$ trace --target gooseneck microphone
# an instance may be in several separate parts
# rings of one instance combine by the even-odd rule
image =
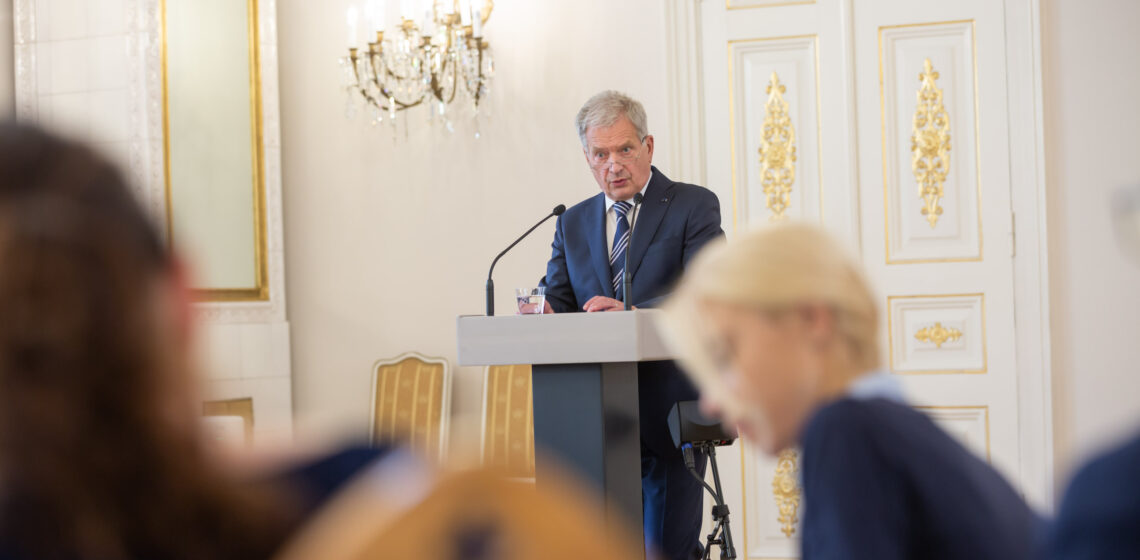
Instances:
[[[632,288],[632,276],[629,265],[629,257],[633,244],[633,237],[635,220],[638,209],[643,200],[643,195],[639,192],[633,196],[634,205],[630,213],[630,235],[624,257],[623,284],[623,291],[624,309],[627,311],[631,310],[632,302],[631,292]]]
[[[494,316],[494,285],[492,277],[493,271],[498,261],[508,252],[532,232],[552,217],[559,216],[565,212],[566,208],[564,204],[559,204],[545,217],[529,229],[495,257],[490,267],[486,284],[486,316]]]

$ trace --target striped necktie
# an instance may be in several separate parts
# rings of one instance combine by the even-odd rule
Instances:
[[[626,251],[629,243],[631,230],[627,215],[632,206],[628,201],[619,201],[614,203],[612,207],[615,213],[616,221],[616,226],[610,258],[610,262],[614,292],[617,299],[622,299],[623,295],[622,290]]]

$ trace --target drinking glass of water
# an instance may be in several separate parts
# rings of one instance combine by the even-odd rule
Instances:
[[[536,288],[522,288],[516,289],[516,297],[518,305],[518,313],[523,315],[528,314],[543,314],[545,305],[545,287],[538,287]]]

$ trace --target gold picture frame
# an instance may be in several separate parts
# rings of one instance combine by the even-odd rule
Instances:
[[[269,301],[269,289],[266,241],[267,237],[265,170],[259,37],[258,0],[247,0],[249,67],[250,114],[252,166],[253,211],[252,222],[253,229],[254,281],[253,286],[230,288],[192,288],[196,300],[208,302],[230,302]],[[172,195],[168,51],[167,14],[167,0],[159,0],[161,40],[162,119],[163,133],[163,162],[166,228],[167,241],[172,247],[175,243],[174,228],[174,209]]]

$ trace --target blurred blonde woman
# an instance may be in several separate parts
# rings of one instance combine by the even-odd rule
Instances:
[[[878,311],[873,294],[858,266],[827,234],[809,225],[781,225],[743,234],[728,242],[711,246],[697,257],[666,307],[668,332],[686,367],[701,389],[703,409],[733,424],[752,445],[771,455],[795,445],[802,448],[803,519],[802,552],[804,560],[837,559],[1018,559],[1031,557],[1031,537],[1037,518],[1003,478],[906,403],[890,374],[881,370]]]

